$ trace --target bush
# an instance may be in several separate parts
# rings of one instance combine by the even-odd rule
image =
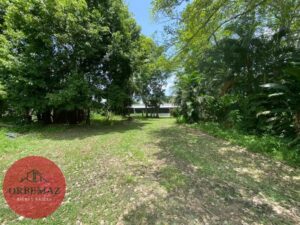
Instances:
[[[175,108],[170,110],[170,114],[171,116],[176,118],[180,116],[180,112],[178,108]]]
[[[0,82],[0,117],[2,117],[4,113],[8,110],[7,98],[7,94],[4,88],[1,84]]]

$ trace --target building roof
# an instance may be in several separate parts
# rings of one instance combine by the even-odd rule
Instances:
[[[168,103],[160,105],[160,108],[177,108],[177,106],[173,104]],[[130,107],[131,108],[138,109],[142,109],[146,108],[144,104],[135,104]]]

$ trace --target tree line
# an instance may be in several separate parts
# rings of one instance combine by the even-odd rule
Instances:
[[[69,123],[74,124],[86,120],[89,124],[91,111],[111,112],[122,115],[128,115],[128,109],[134,98],[142,98],[147,104],[157,107],[160,100],[164,94],[162,84],[166,73],[162,67],[156,69],[148,68],[145,64],[152,64],[165,59],[163,51],[153,40],[142,35],[139,27],[129,12],[127,7],[122,0],[76,0],[72,1],[60,0],[2,0],[0,4],[0,115],[14,116],[28,122],[35,120],[45,123]]]
[[[300,4],[299,0],[263,0],[243,1],[221,0],[206,1],[200,0],[153,0],[154,13],[159,17],[168,17],[171,25],[166,25],[166,30],[171,38],[165,43],[176,47],[172,59],[177,68],[176,102],[180,107],[176,113],[179,120],[186,122],[212,121],[220,123],[227,127],[233,127],[249,133],[258,134],[270,134],[294,138],[290,145],[300,144],[300,75],[299,26]]]

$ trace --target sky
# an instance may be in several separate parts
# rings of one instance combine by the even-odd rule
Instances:
[[[131,12],[133,16],[136,20],[138,25],[140,25],[142,30],[140,31],[145,35],[151,37],[159,44],[163,42],[162,41],[161,35],[163,32],[163,27],[164,25],[158,21],[155,21],[151,14],[151,0],[125,0],[129,8],[130,13]],[[166,89],[166,95],[171,95],[172,93],[175,77],[173,75],[172,77],[168,79]]]
[[[125,0],[129,8],[129,10],[133,15],[139,25],[140,25],[142,29],[142,33],[150,37],[154,37],[159,35],[163,30],[163,26],[160,22],[155,21],[151,14],[151,0]]]

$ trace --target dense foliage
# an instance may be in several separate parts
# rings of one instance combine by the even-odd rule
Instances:
[[[0,116],[1,118],[2,114],[4,114],[7,109],[7,94],[5,90],[3,84],[2,86],[0,82]]]
[[[177,75],[177,89],[176,102],[180,107],[178,112],[181,119],[187,122],[212,121],[221,123],[225,126],[238,128],[250,133],[268,133],[283,136],[295,137],[299,134],[300,96],[299,12],[300,4],[298,0],[277,1],[269,0],[239,1],[219,0],[209,1],[195,0],[191,1],[165,0],[155,0],[154,9],[158,16],[162,14],[173,20],[172,27],[166,27],[166,31],[172,36],[170,40],[176,47],[176,53],[172,60],[179,65]],[[297,137],[292,144],[297,144]]]
[[[0,4],[0,78],[6,90],[13,114],[21,116],[29,121],[34,117],[46,123],[59,122],[77,123],[88,117],[91,109],[100,108],[124,115],[127,111],[127,106],[131,104],[131,99],[133,92],[131,78],[133,74],[133,50],[139,40],[140,29],[132,18],[122,0],[76,0],[72,1],[58,0],[3,0]]]

